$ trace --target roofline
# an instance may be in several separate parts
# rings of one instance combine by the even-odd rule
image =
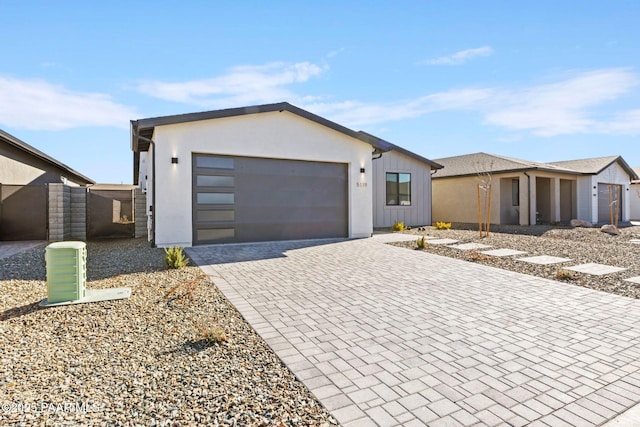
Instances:
[[[386,151],[396,151],[429,165],[432,170],[444,169],[444,166],[436,162],[394,144],[373,135],[363,131],[357,132],[371,140],[372,138],[376,143],[370,142],[373,146],[379,145],[383,145],[388,148]]]
[[[295,106],[287,102],[277,103],[235,108],[208,111],[134,120],[131,121],[131,137],[132,135],[131,147],[134,152],[146,151],[145,147],[142,148],[138,137],[143,129],[147,131],[159,126],[222,118],[277,111],[280,112],[287,111],[354,138],[370,144],[380,151],[389,151],[389,148],[378,139],[366,138],[360,133],[334,122]]]
[[[12,135],[0,129],[0,139],[13,146],[27,153],[32,156],[40,159],[62,170],[69,175],[67,178],[73,181],[80,181],[80,183],[89,184],[95,184],[95,181],[92,180],[59,161]]]
[[[565,170],[560,170],[548,168],[534,167],[522,167],[524,168],[512,169],[495,170],[484,172],[470,173],[450,175],[444,176],[438,176],[436,172],[432,177],[432,179],[442,179],[455,178],[476,176],[488,173],[492,175],[511,173],[521,173],[531,171],[538,171],[562,174],[565,175],[578,175],[582,176],[591,174],[586,174],[575,171]]]
[[[632,181],[640,179],[640,177],[636,173],[623,158],[622,156],[617,156],[616,158],[605,167],[598,171],[598,175],[600,173],[611,165],[616,162],[620,163],[624,170],[629,174],[631,182]]]

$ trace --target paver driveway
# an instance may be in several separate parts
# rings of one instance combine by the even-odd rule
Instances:
[[[281,358],[343,425],[430,425],[524,425],[577,426],[602,424],[640,402],[640,301],[543,279],[387,245],[374,238],[360,240],[287,242],[199,247],[187,251]]]

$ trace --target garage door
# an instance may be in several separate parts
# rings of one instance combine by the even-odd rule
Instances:
[[[348,233],[347,165],[340,163],[313,162],[290,160],[193,154],[193,244],[199,244],[346,237]]]
[[[622,220],[622,211],[623,205],[621,204],[622,186],[620,185],[598,184],[598,223],[611,223],[611,214],[610,207],[611,201],[615,202],[612,207],[614,219],[616,212],[616,207],[615,203],[619,203],[618,210],[618,220]]]

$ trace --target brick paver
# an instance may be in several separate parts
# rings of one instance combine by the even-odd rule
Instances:
[[[343,425],[462,425],[476,421],[482,425],[599,425],[640,403],[640,301],[535,277],[387,245],[373,239],[341,241],[302,241],[200,247],[188,249],[188,253],[288,366]]]

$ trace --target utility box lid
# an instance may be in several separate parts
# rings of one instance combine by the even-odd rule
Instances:
[[[46,248],[46,250],[53,249],[73,249],[78,250],[83,249],[87,246],[85,242],[77,241],[64,241],[62,242],[57,242],[49,244]]]

